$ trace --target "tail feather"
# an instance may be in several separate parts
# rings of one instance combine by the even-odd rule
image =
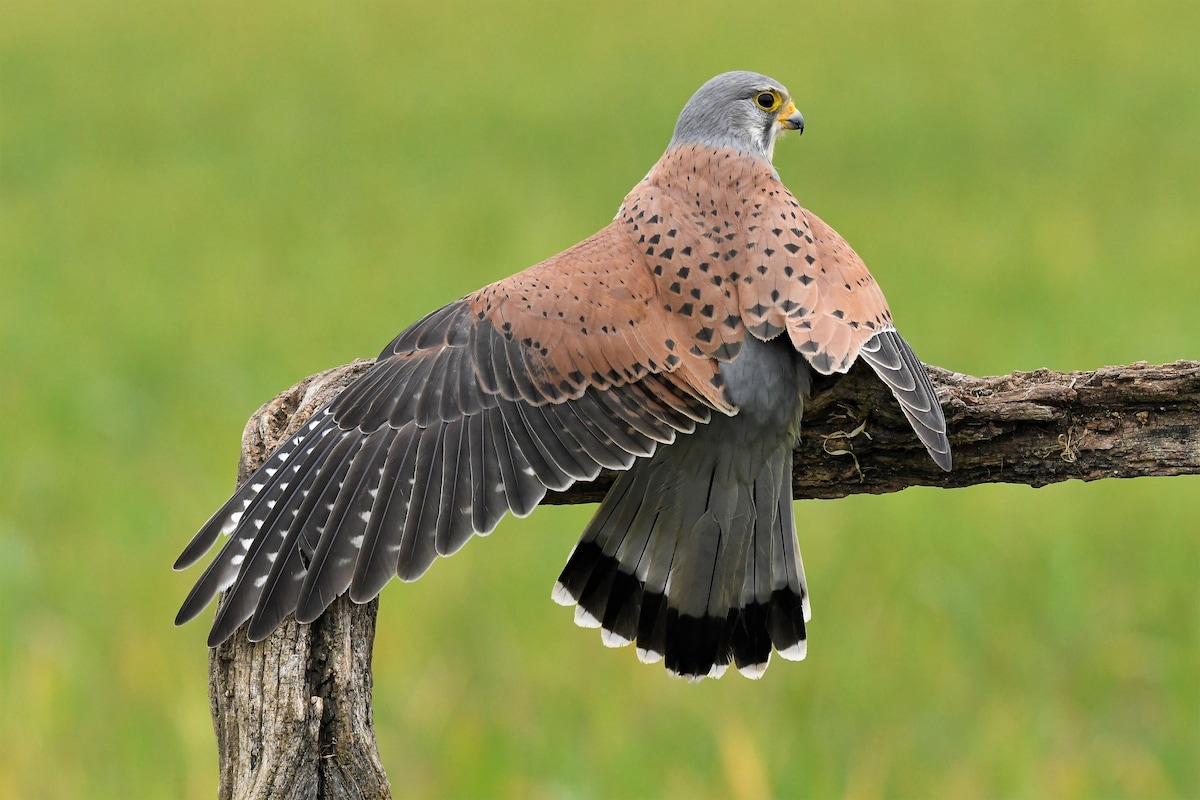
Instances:
[[[649,664],[664,660],[668,606],[667,599],[663,593],[650,591],[643,587],[636,642],[636,651],[639,661]]]
[[[667,670],[690,679],[721,676],[731,663],[750,678],[761,676],[774,649],[787,658],[803,657],[808,604],[806,586],[796,544],[791,499],[791,441],[781,441],[764,454],[761,448],[713,447],[711,439],[726,434],[719,419],[674,445],[660,448],[651,459],[620,475],[574,549],[552,595],[559,604],[576,606],[576,622],[587,627],[600,627],[605,645],[620,646],[635,642],[640,661],[664,661]]]

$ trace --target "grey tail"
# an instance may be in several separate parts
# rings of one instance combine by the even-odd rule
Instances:
[[[604,644],[615,648],[635,641],[639,659],[649,664],[663,659],[669,672],[694,680],[722,675],[732,662],[747,677],[757,678],[764,673],[773,649],[789,660],[802,660],[806,653],[806,623],[810,616],[808,593],[796,540],[791,491],[792,437],[785,432],[769,441],[744,441],[738,418],[719,418],[620,474],[573,551],[552,594],[557,603],[576,606],[575,621],[583,627],[600,627]]]

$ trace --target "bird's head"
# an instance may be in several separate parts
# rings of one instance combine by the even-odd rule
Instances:
[[[803,132],[804,122],[787,89],[777,81],[758,73],[739,71],[718,75],[701,86],[685,105],[678,119],[670,146],[697,144],[719,147],[731,147],[770,161],[777,136],[787,129]]]

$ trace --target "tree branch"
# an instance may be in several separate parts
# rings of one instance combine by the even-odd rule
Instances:
[[[947,419],[954,460],[954,471],[945,474],[929,458],[886,388],[865,365],[856,365],[847,376],[820,378],[804,416],[801,440],[794,452],[794,498],[834,498],[859,493],[883,494],[916,485],[956,487],[999,482],[1040,486],[1071,479],[1088,481],[1104,478],[1200,474],[1200,362],[1180,361],[1160,367],[1142,363],[1067,374],[1046,369],[980,378],[928,367]],[[546,499],[550,503],[599,502],[613,480],[612,474]]]
[[[796,498],[834,498],[856,493],[888,493],[913,485],[957,487],[994,481],[1039,486],[1070,479],[1200,474],[1200,362],[1182,361],[1158,367],[1143,363],[1061,374],[1047,370],[981,378],[929,368],[946,414],[955,462],[954,471],[945,474],[929,459],[886,389],[868,369],[856,367],[846,376],[819,379],[805,416],[802,439],[795,449],[794,492]],[[210,696],[220,755],[220,798],[383,798],[391,797],[375,744],[371,710],[371,652],[377,603],[356,606],[343,596],[313,625],[297,625],[290,617],[267,640],[253,645],[240,632],[211,652]],[[306,379],[262,407],[245,427],[239,484],[316,411],[370,367],[372,361],[361,360]],[[546,496],[546,503],[599,502],[614,478],[604,473],[596,481]]]

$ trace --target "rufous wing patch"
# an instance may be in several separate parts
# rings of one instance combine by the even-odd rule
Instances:
[[[845,240],[812,212],[800,208],[808,235],[802,238],[804,246],[798,255],[807,268],[815,293],[815,304],[808,318],[812,326],[793,326],[788,330],[798,350],[813,349],[808,357],[811,364],[821,373],[846,372],[857,357],[861,346],[878,332],[892,326],[891,314],[882,292],[862,260]]]
[[[716,364],[690,350],[689,330],[681,317],[665,310],[644,249],[621,222],[615,221],[590,238],[552,258],[466,297],[477,323],[492,325],[506,340],[519,346],[523,365],[545,403],[579,398],[590,386],[600,390],[632,384],[654,376],[683,393],[725,413],[734,412],[721,385]]]

